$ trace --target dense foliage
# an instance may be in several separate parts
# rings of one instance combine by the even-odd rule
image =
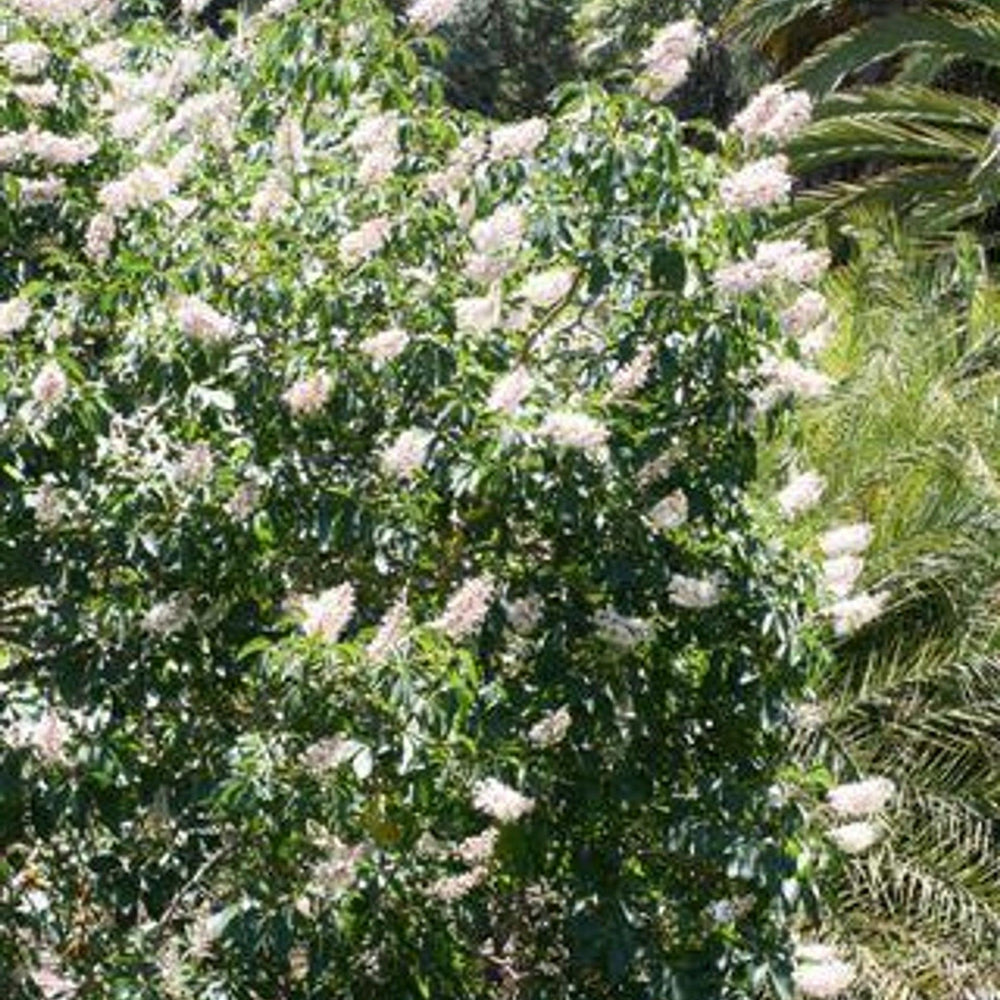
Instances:
[[[750,521],[742,496],[756,469],[752,419],[764,353],[783,350],[783,333],[759,291],[737,296],[722,266],[750,251],[751,224],[719,203],[715,161],[683,147],[671,112],[631,93],[581,88],[563,95],[559,116],[492,129],[444,110],[439,80],[420,65],[437,47],[416,29],[434,22],[434,7],[415,7],[408,24],[367,3],[270,5],[223,42],[193,36],[182,44],[141,18],[118,31],[99,8],[22,0],[5,49],[0,145],[4,162],[0,323],[0,578],[3,588],[0,983],[4,996],[157,997],[745,997],[790,987],[790,920],[811,897],[816,862],[787,763],[787,708],[814,657],[801,623],[805,585],[797,565]],[[761,245],[751,266],[763,285],[789,289],[816,276],[825,259],[801,247]],[[648,60],[643,92],[657,92],[663,61]]]

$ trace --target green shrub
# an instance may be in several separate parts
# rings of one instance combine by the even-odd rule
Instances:
[[[720,298],[711,274],[747,241],[747,227],[719,207],[714,162],[681,146],[672,114],[636,98],[582,88],[564,95],[559,116],[492,131],[443,109],[436,78],[418,68],[423,39],[367,3],[306,3],[283,15],[267,7],[225,44],[192,37],[181,46],[145,21],[119,36],[97,20],[17,20],[16,38],[44,40],[62,100],[35,111],[11,95],[0,112],[9,163],[0,218],[4,251],[0,394],[0,575],[5,593],[0,810],[0,983],[5,997],[55,995],[61,983],[83,997],[743,997],[788,979],[787,918],[812,891],[799,807],[774,788],[785,761],[786,699],[797,691],[811,652],[799,625],[804,585],[794,564],[753,528],[741,499],[754,471],[750,373],[778,331],[763,302]],[[125,51],[84,50],[109,37]],[[32,185],[52,173],[65,187]]]

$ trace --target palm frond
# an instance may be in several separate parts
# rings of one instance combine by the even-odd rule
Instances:
[[[723,22],[723,31],[728,37],[761,47],[781,29],[800,21],[810,14],[830,10],[830,0],[740,0]]]
[[[1000,302],[974,248],[962,249],[944,263],[925,259],[882,208],[865,217],[850,215],[850,232],[864,252],[832,277],[827,290],[839,320],[839,332],[824,357],[825,369],[841,378],[836,396],[799,416],[797,446],[828,481],[828,507],[819,524],[864,518],[877,525],[863,580],[865,589],[887,588],[894,595],[885,616],[841,644],[829,669],[813,683],[821,711],[804,715],[793,745],[809,762],[821,761],[839,776],[885,774],[899,790],[883,819],[888,835],[872,852],[846,863],[837,883],[837,903],[830,934],[849,943],[861,973],[855,995],[873,1000],[959,1000],[994,987],[1000,965],[1000,533],[1000,443],[996,435],[995,400],[1000,379],[985,359],[1000,327]],[[981,114],[973,100],[969,115]]]
[[[882,850],[865,861],[850,864],[844,900],[845,909],[875,906],[921,933],[925,942],[943,940],[971,955],[1000,958],[1000,907],[960,884],[950,874],[940,875],[914,859],[890,850]]]
[[[953,234],[959,225],[982,216],[992,207],[996,199],[971,190],[968,182],[969,162],[956,163],[928,162],[889,167],[877,174],[850,181],[833,181],[800,193],[790,209],[780,217],[781,227],[788,232],[800,232],[823,223],[840,222],[854,211],[890,210],[908,219],[909,226],[926,240],[944,234]]]
[[[950,126],[959,125],[988,132],[996,125],[996,105],[985,99],[952,93],[938,88],[916,84],[897,84],[866,87],[832,95],[817,108],[816,120],[862,115],[883,115],[896,122],[911,120],[925,122],[935,122]]]
[[[878,61],[915,48],[933,49],[939,57],[969,59],[988,65],[1000,65],[1000,16],[980,10],[972,17],[964,18],[954,15],[921,11],[902,13],[868,21],[851,30],[836,36],[803,61],[789,76],[790,82],[822,97],[837,88],[846,77]]]
[[[963,162],[971,166],[979,162],[983,155],[987,136],[981,131],[954,123],[941,124],[931,119],[918,119],[907,112],[897,115],[889,111],[870,111],[858,105],[849,113],[817,120],[791,144],[788,151],[793,167],[800,173],[855,161],[888,161],[909,160],[943,162]]]

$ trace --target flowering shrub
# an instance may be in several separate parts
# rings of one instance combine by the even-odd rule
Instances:
[[[791,562],[756,532],[742,501],[755,464],[752,425],[759,366],[785,335],[755,291],[767,283],[806,283],[826,261],[800,244],[747,246],[748,223],[721,205],[714,162],[681,146],[674,117],[639,96],[583,89],[564,95],[557,115],[490,129],[442,110],[436,80],[417,60],[443,5],[423,3],[399,24],[363,0],[264,7],[225,44],[194,37],[180,43],[143,22],[117,34],[106,10],[21,0],[3,61],[4,268],[0,274],[0,578],[3,582],[0,984],[8,997],[743,997],[792,982],[786,921],[811,886],[800,852],[800,810],[772,790],[785,760],[786,700],[799,689],[811,648],[799,629],[803,584]],[[641,90],[654,95],[673,84],[695,35],[687,26],[644,60]],[[17,94],[22,77],[59,94],[55,102]]]

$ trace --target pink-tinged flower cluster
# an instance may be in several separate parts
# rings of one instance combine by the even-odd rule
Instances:
[[[830,266],[830,254],[826,249],[810,250],[802,240],[793,240],[766,241],[759,243],[754,260],[774,279],[788,282],[795,285],[807,285],[819,280]]]
[[[830,840],[843,852],[850,855],[857,855],[866,852],[882,838],[882,829],[875,824],[863,821],[846,824],[831,828],[827,834]]]
[[[302,766],[309,772],[318,777],[324,777],[352,759],[360,749],[358,742],[339,736],[334,736],[317,740],[306,748],[301,757]]]
[[[489,861],[494,854],[499,835],[499,831],[494,827],[490,827],[478,834],[467,837],[456,846],[454,853],[458,859],[469,865],[473,865]]]
[[[98,42],[84,48],[80,52],[80,57],[89,68],[95,72],[109,74],[120,68],[128,53],[128,46],[122,38],[114,38]]]
[[[471,281],[478,284],[492,286],[498,283],[509,273],[513,266],[515,260],[508,256],[492,255],[475,252],[467,256],[462,271],[463,275]]]
[[[157,636],[165,636],[173,634],[185,628],[193,616],[190,598],[186,595],[175,595],[151,606],[143,618],[142,624],[144,629],[151,634]]]
[[[206,302],[194,296],[181,296],[174,305],[173,314],[178,326],[187,336],[206,344],[218,344],[231,340],[236,334],[236,325],[232,319],[222,314]]]
[[[421,32],[431,32],[452,18],[460,4],[460,0],[414,0],[407,11],[407,19],[414,28]]]
[[[50,167],[76,166],[92,159],[99,149],[99,142],[90,135],[66,136],[39,129],[32,124],[25,132],[0,133],[0,165],[12,165],[26,158],[33,158]]]
[[[668,584],[668,596],[671,603],[683,608],[694,610],[704,609],[715,606],[721,601],[723,594],[723,586],[718,577],[696,578],[674,573]]]
[[[456,330],[459,335],[470,336],[477,336],[487,333],[499,325],[502,305],[499,287],[495,287],[487,296],[464,297],[458,298],[454,301]]]
[[[814,471],[806,471],[792,476],[784,488],[778,492],[776,499],[781,512],[787,517],[792,517],[816,505],[821,498],[826,485],[825,479]]]
[[[360,350],[372,360],[376,366],[380,366],[398,357],[405,349],[411,339],[406,331],[398,327],[390,327],[363,340],[360,345]]]
[[[80,22],[112,13],[113,6],[110,0],[10,0],[10,6],[25,17],[52,24],[67,24],[73,22]]]
[[[861,558],[853,555],[842,555],[825,561],[822,567],[823,586],[830,595],[839,599],[844,599],[849,595],[863,570],[864,562]]]
[[[26,298],[18,297],[0,302],[0,337],[21,331],[26,327],[32,316],[32,308],[30,303]]]
[[[535,802],[499,780],[491,777],[477,783],[473,790],[473,804],[476,809],[502,824],[515,822],[535,809]]]
[[[392,228],[391,221],[386,217],[378,217],[368,220],[342,237],[339,243],[340,254],[346,266],[355,266],[381,250],[388,239]]]
[[[35,402],[46,409],[53,409],[64,399],[69,387],[69,381],[58,361],[50,360],[43,365],[33,381],[31,387],[31,393]]]
[[[593,619],[598,637],[609,644],[622,650],[629,650],[653,637],[654,631],[651,625],[643,618],[623,615],[612,607],[608,607],[595,612]]]
[[[45,1000],[72,1000],[78,993],[80,986],[79,982],[66,975],[62,969],[56,957],[47,951],[43,951],[39,954],[38,965],[30,974],[30,978],[33,984],[40,992]]]
[[[881,811],[886,806],[896,793],[896,787],[893,780],[878,776],[838,785],[830,789],[827,795],[827,801],[831,809],[840,815],[850,817],[865,817]]]
[[[786,282],[796,285],[806,285],[817,281],[829,267],[830,256],[827,250],[810,250],[801,240],[780,240],[759,243],[754,259],[734,262],[719,268],[714,275],[714,284],[719,291],[725,294],[743,294],[756,291],[773,282]]]
[[[303,597],[302,602],[304,617],[302,626],[304,634],[333,644],[339,640],[354,614],[356,597],[353,585],[349,581],[338,586],[324,591],[314,597]]]
[[[545,139],[548,132],[548,125],[544,119],[538,117],[496,127],[489,135],[489,158],[494,161],[531,156]]]
[[[381,469],[387,474],[406,480],[412,479],[424,465],[433,436],[430,432],[420,428],[415,427],[402,431],[392,443],[381,452]]]
[[[254,223],[278,223],[285,219],[289,211],[294,207],[295,201],[288,189],[288,183],[283,174],[273,172],[260,184],[252,197],[248,211],[248,219]]]
[[[534,386],[534,378],[525,366],[518,366],[497,380],[490,393],[486,405],[489,410],[514,415],[531,392]]]
[[[490,575],[486,574],[464,581],[448,600],[442,615],[432,623],[434,628],[444,633],[455,641],[461,641],[473,634],[481,627],[492,604],[496,593],[496,583]]]
[[[6,44],[0,48],[0,60],[6,67],[12,77],[32,78],[41,75],[48,67],[51,57],[51,51],[42,43],[30,41],[20,41]]]
[[[106,183],[98,190],[98,200],[107,213],[116,218],[120,218],[137,209],[146,210],[170,198],[176,189],[178,181],[174,173],[167,168],[150,163],[141,163],[120,178]]]
[[[807,945],[796,950],[796,963],[793,973],[793,981],[797,989],[803,996],[822,1000],[839,996],[847,991],[856,978],[854,966],[840,959],[835,949],[824,945]]]
[[[68,762],[67,748],[72,736],[72,730],[68,722],[54,709],[49,707],[37,720],[22,720],[13,724],[8,732],[6,739],[9,745],[31,749],[47,765],[62,765]]]
[[[366,648],[366,654],[373,663],[382,663],[400,651],[404,646],[410,623],[410,616],[405,594],[401,594],[390,607],[381,620],[374,636]]]
[[[524,235],[526,223],[523,211],[518,205],[501,205],[490,215],[473,224],[469,233],[472,244],[479,253],[489,255],[505,254],[516,250]]]
[[[829,308],[826,298],[820,293],[811,289],[802,292],[791,305],[782,311],[780,315],[781,326],[786,333],[796,337],[800,336],[826,318]]]
[[[68,512],[63,490],[49,482],[43,482],[35,493],[29,497],[29,506],[34,510],[36,522],[43,530],[54,530],[62,524],[67,516]]]
[[[651,509],[648,516],[650,521],[655,528],[662,531],[672,531],[686,523],[689,513],[689,504],[686,494],[678,488],[666,496]]]
[[[820,536],[819,543],[821,549],[827,558],[834,558],[846,555],[854,555],[864,552],[871,543],[873,535],[873,526],[867,522],[858,522],[850,524],[840,525],[830,529]]]
[[[263,490],[260,483],[249,479],[239,484],[226,504],[226,512],[234,519],[239,522],[245,521],[253,515],[260,504]]]
[[[291,174],[302,174],[308,172],[308,151],[301,121],[287,113],[278,124],[274,138],[274,160],[277,167]]]
[[[594,459],[604,461],[608,456],[608,442],[610,438],[610,431],[603,423],[588,415],[580,412],[564,410],[552,412],[546,416],[538,431],[540,436],[548,439],[558,446],[582,451]]]
[[[733,129],[749,142],[764,139],[768,139],[780,144],[785,142],[804,128],[810,122],[812,111],[812,102],[807,92],[800,90],[788,91],[780,84],[769,84],[764,87],[734,119],[732,125]]]
[[[791,358],[777,358],[772,356],[763,361],[758,371],[764,380],[764,385],[754,393],[755,404],[759,410],[765,411],[781,400],[789,396],[794,396],[804,400],[817,400],[826,397],[831,391],[833,384],[832,380],[819,370],[805,366]]]
[[[335,836],[324,833],[321,837],[320,843],[326,849],[326,856],[312,865],[308,890],[327,899],[351,887],[356,880],[358,868],[368,851],[366,844],[348,845]]]
[[[347,144],[352,151],[361,156],[373,150],[386,147],[396,149],[398,145],[399,113],[395,111],[389,111],[368,116],[360,120],[346,140]]]
[[[445,903],[450,903],[462,898],[482,883],[488,875],[488,869],[481,865],[459,874],[438,878],[428,889],[428,895]]]
[[[791,192],[792,178],[788,171],[788,159],[782,155],[776,155],[751,162],[720,182],[720,195],[723,205],[732,211],[746,211],[768,208],[786,199]]]
[[[537,594],[502,602],[504,611],[511,628],[519,635],[527,635],[534,631],[542,622],[544,614],[544,604]]]
[[[572,717],[569,709],[566,705],[546,714],[531,727],[528,733],[528,741],[535,746],[546,748],[556,745],[563,741],[572,724]]]
[[[11,91],[18,100],[28,107],[34,110],[53,107],[60,102],[60,94],[58,86],[50,79],[39,83],[20,83],[11,87]]]
[[[641,346],[636,354],[631,360],[616,371],[612,377],[608,394],[610,399],[615,400],[625,399],[631,397],[645,385],[648,380],[656,355],[656,348],[649,343]]]
[[[518,289],[516,296],[524,299],[536,308],[550,308],[565,298],[573,287],[576,275],[570,268],[555,267],[529,276]]]
[[[182,450],[172,468],[173,478],[178,485],[184,487],[194,487],[205,483],[212,477],[215,466],[215,460],[211,448],[207,442],[199,442]]]
[[[834,634],[839,637],[844,637],[859,630],[881,615],[890,598],[890,594],[884,591],[877,593],[863,593],[839,601],[824,610],[831,618]]]
[[[25,208],[46,204],[52,204],[58,201],[66,192],[66,183],[62,178],[51,176],[43,178],[22,178],[19,182],[19,196],[20,204]]]
[[[424,181],[424,190],[433,197],[447,201],[456,212],[463,215],[467,212],[476,210],[474,197],[463,202],[463,192],[467,188],[476,165],[487,155],[487,143],[481,136],[473,133],[464,137],[452,151],[444,168],[428,174]],[[506,138],[502,135],[499,141],[507,142]],[[509,144],[514,145],[513,138]]]
[[[282,398],[292,414],[297,417],[314,415],[320,412],[325,406],[332,390],[332,381],[326,372],[321,371],[297,380],[284,392]]]
[[[185,136],[199,143],[203,142],[224,151],[230,151],[236,144],[236,125],[240,110],[240,99],[235,89],[227,86],[215,91],[195,94],[185,99],[161,129],[155,130],[139,148],[140,155],[147,155],[160,149],[168,138]],[[177,90],[184,85],[167,75],[161,86]]]
[[[650,100],[660,101],[680,85],[686,78],[690,70],[690,61],[700,45],[701,39],[697,22],[693,20],[685,20],[668,24],[659,31],[642,54],[641,59],[643,70],[637,84],[639,92]]]
[[[99,212],[91,218],[86,231],[84,248],[86,256],[93,262],[99,264],[105,263],[110,257],[113,242],[115,238],[117,229],[114,217],[108,212]]]
[[[392,176],[399,162],[400,157],[397,149],[384,145],[372,149],[364,154],[358,166],[356,178],[360,185],[368,187],[377,185],[382,183]]]
[[[828,318],[803,334],[799,340],[799,345],[802,355],[807,358],[813,358],[825,350],[836,332],[833,320]]]

